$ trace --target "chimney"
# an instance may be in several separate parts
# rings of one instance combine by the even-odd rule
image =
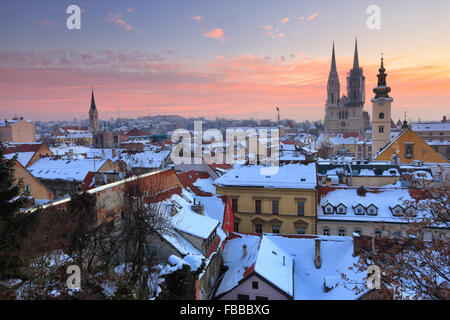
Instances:
[[[23,117],[20,117],[20,120],[23,120]],[[444,122],[445,122],[445,121],[444,120]]]
[[[195,204],[191,206],[191,209],[198,214],[203,215],[204,215],[204,205],[199,202],[198,204]]]
[[[331,187],[332,183],[332,181],[330,177],[326,177],[326,185],[327,187]]]
[[[321,243],[320,245],[321,240],[319,239],[315,239],[315,267],[318,269],[322,268],[321,267],[321,263],[320,250]]]
[[[243,253],[242,258],[244,258],[247,254],[247,247],[245,243],[242,247],[243,249]]]
[[[116,156],[116,149],[112,149],[112,158],[115,158]]]
[[[101,156],[102,159],[106,158],[105,157],[105,153],[104,149],[102,149]]]
[[[444,115],[442,121],[444,123],[446,123],[446,115]]]
[[[360,236],[359,234],[354,232],[352,235],[353,239],[353,257],[355,257],[359,254],[360,248]]]

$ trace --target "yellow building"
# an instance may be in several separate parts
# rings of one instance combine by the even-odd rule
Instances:
[[[215,181],[217,194],[226,195],[230,197],[234,214],[235,226],[235,231],[243,233],[270,233],[293,234],[316,234],[317,206],[317,198],[316,163],[310,163],[306,165],[300,164],[288,164],[277,167],[276,173],[264,171],[269,168],[258,165],[246,166],[239,166],[229,171]]]
[[[383,149],[380,151],[375,160],[388,161],[392,160],[395,155],[400,163],[410,163],[415,160],[419,160],[423,162],[434,163],[449,163],[446,159],[431,147],[410,128],[406,128],[400,134]]]

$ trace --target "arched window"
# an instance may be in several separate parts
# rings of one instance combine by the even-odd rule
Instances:
[[[384,113],[382,112],[380,113],[379,114],[379,119],[384,119]]]

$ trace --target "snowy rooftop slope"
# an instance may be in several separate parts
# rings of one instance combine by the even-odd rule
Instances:
[[[329,299],[338,300],[355,299],[359,297],[351,290],[357,282],[359,284],[364,282],[365,273],[358,273],[348,268],[358,261],[358,257],[353,257],[353,242],[351,237],[279,235],[271,234],[265,234],[261,236],[254,235],[234,234],[225,244],[223,254],[224,263],[228,268],[216,292],[216,296],[223,294],[238,286],[239,282],[253,270],[285,292],[294,296],[294,300],[324,300]],[[317,269],[314,262],[315,252],[315,238],[321,239],[321,268]],[[345,274],[353,283],[346,283],[349,288],[345,288],[341,273]],[[247,255],[243,256],[243,244],[247,245]],[[325,282],[331,290],[326,293],[324,286]],[[283,256],[287,257],[283,266]]]
[[[71,181],[73,180],[78,181],[83,181],[89,171],[95,172],[108,160],[96,159],[78,159],[74,160],[60,159],[54,159],[50,157],[44,157],[46,158],[41,158],[34,162],[27,170],[37,178],[50,179],[59,179]]]
[[[26,167],[26,166],[31,159],[35,153],[36,152],[20,152],[16,153],[4,154],[4,158],[7,159],[12,159],[16,154],[17,156],[17,160],[22,166]]]
[[[121,159],[126,162],[129,166],[137,168],[159,168],[170,153],[170,150],[162,150],[158,152],[151,150],[145,150],[147,151],[139,152],[134,154],[130,154],[122,153],[121,155]]]
[[[225,273],[223,278],[215,294],[218,295],[229,291],[238,285],[239,281],[243,279],[246,275],[246,271],[256,262],[261,237],[253,235],[236,234],[235,238],[226,241],[223,252],[223,264],[229,268]],[[247,247],[247,253],[243,258],[243,247],[244,243]]]
[[[412,130],[416,132],[425,131],[450,131],[450,122],[419,122],[415,123],[413,123],[412,128]]]
[[[286,252],[268,237],[264,236],[261,241],[255,265],[255,272],[271,282],[284,292],[293,297],[293,281],[292,273],[294,265],[293,258]]]
[[[352,257],[353,249],[353,242],[351,237],[334,237],[318,236],[321,241],[321,268],[317,269],[314,262],[315,250],[315,238],[307,238],[278,235],[265,235],[268,239],[281,248],[294,259],[294,300],[341,300],[354,299],[358,298],[352,290],[344,287],[344,282],[341,273],[345,273],[349,279],[358,283],[362,283],[365,276],[365,273],[356,273],[347,269],[357,262],[358,257]],[[330,291],[325,293],[324,286],[325,281],[328,285],[339,284]],[[354,285],[346,284],[351,289]]]
[[[194,203],[194,196],[183,188],[182,195],[174,194],[166,204],[167,208],[171,208],[173,204],[177,209],[178,213],[172,217],[172,223],[177,230],[190,234],[203,239],[207,239],[214,230],[219,225],[219,221],[206,216],[201,215],[193,211],[191,207]]]
[[[288,164],[279,166],[276,174],[272,175],[261,175],[261,168],[268,168],[261,165],[239,166],[232,169],[222,176],[215,180],[216,185],[223,186],[251,186],[271,188],[286,188],[311,189],[316,187],[316,166],[314,162],[306,165],[300,164]]]
[[[337,220],[373,221],[400,222],[406,222],[402,217],[394,216],[390,209],[397,205],[402,205],[405,200],[414,201],[407,189],[382,188],[374,189],[368,189],[364,196],[358,195],[357,188],[347,188],[343,189],[337,189],[329,192],[321,198],[318,208],[318,219]],[[325,214],[322,207],[329,203],[336,207],[342,203],[347,207],[346,214]],[[362,215],[355,214],[353,207],[355,207],[360,204],[367,208],[369,205],[375,205],[378,209],[377,215],[368,215],[367,213]]]

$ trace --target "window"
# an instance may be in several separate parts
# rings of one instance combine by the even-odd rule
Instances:
[[[396,239],[400,239],[401,237],[401,232],[399,231],[394,231],[393,233],[393,237]]]
[[[355,229],[354,232],[355,233],[359,235],[361,235],[361,229]]]
[[[303,201],[299,201],[298,203],[297,201],[297,212],[298,216],[304,216],[304,203]]]
[[[406,144],[405,142],[405,157],[408,158],[413,158],[414,156],[414,147],[413,149],[414,145],[412,144]]]
[[[272,225],[272,233],[280,233],[280,226],[278,225]]]
[[[261,200],[255,200],[255,212],[259,214],[261,213]]]
[[[233,198],[232,201],[232,211],[234,212],[238,212],[238,200],[237,198]]]
[[[235,222],[234,223],[234,232],[239,232],[239,223]]]
[[[255,232],[259,234],[263,233],[262,232],[262,224],[255,224]]]
[[[29,185],[25,185],[24,188],[24,192],[29,193],[31,192],[31,189]]]
[[[268,297],[264,296],[255,296],[255,300],[268,300]]]
[[[381,238],[382,234],[383,233],[379,230],[375,230],[374,234],[375,236],[375,238]]]
[[[279,213],[279,201],[277,200],[273,200],[272,203],[272,214],[274,215],[278,215]]]
[[[324,228],[322,232],[324,234],[322,235],[329,236],[330,235],[330,231],[329,228]]]
[[[374,206],[370,206],[367,210],[367,214],[370,215],[377,215],[377,208]]]
[[[252,281],[252,289],[258,289],[258,281]]]
[[[380,113],[379,114],[379,119],[384,119],[384,113],[382,112]]]
[[[346,209],[345,206],[342,205],[337,208],[337,213],[340,214],[344,214],[346,213]]]
[[[237,300],[249,300],[249,295],[242,294],[238,294],[237,296]]]
[[[297,234],[305,234],[305,227],[297,227]]]
[[[363,215],[364,213],[364,208],[360,205],[358,206],[353,210],[355,210],[355,214],[358,215]]]
[[[329,205],[324,208],[325,210],[325,214],[332,214],[333,212],[333,207],[330,205]]]
[[[379,133],[384,133],[384,126],[379,126]]]
[[[338,233],[339,236],[345,236],[345,229],[343,228],[339,228]]]

